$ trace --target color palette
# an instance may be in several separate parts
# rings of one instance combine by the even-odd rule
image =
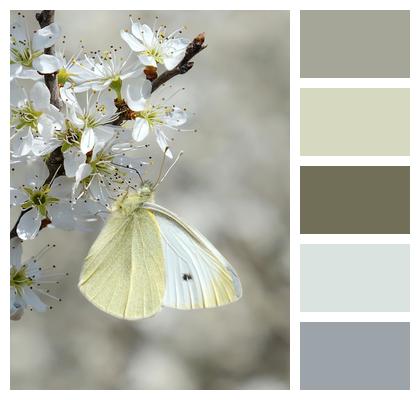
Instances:
[[[408,312],[410,308],[410,259],[409,246],[404,244],[306,244],[301,246],[301,291],[301,311],[306,312]]]
[[[326,88],[307,88],[301,90],[301,155],[306,156],[409,156],[409,136],[410,132],[409,115],[410,94],[408,88]]]
[[[409,11],[399,10],[380,10],[362,11],[358,10],[301,11],[300,31],[301,73],[301,78],[404,78],[410,76],[410,18]]]
[[[301,389],[363,389],[394,390],[409,389],[410,385],[409,378],[410,356],[410,331],[408,323],[386,322],[363,323],[353,322],[340,323],[332,322],[311,323],[301,323]]]
[[[406,320],[410,307],[410,108],[410,88],[407,80],[410,76],[410,12],[405,10],[312,10],[300,12],[300,78],[300,138],[300,230],[300,389],[410,389],[410,323]]]

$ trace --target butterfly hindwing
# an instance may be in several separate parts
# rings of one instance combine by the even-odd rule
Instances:
[[[164,296],[165,284],[165,274],[163,250],[160,241],[159,227],[153,214],[145,209],[139,209],[127,216],[115,210],[91,248],[85,262],[80,278],[79,287],[82,293],[96,306],[102,310],[116,317],[127,319],[137,319],[152,316],[160,310]]]
[[[166,287],[163,305],[169,307],[180,309],[194,309],[215,307],[231,303],[240,298],[242,293],[240,281],[235,271],[227,261],[204,236],[180,220],[176,215],[162,207],[151,203],[145,203],[144,207],[153,212],[159,226],[165,260],[166,276]]]

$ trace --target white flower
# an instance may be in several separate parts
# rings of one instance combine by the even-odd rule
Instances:
[[[42,312],[50,308],[41,300],[40,295],[59,301],[62,300],[50,294],[49,286],[60,283],[57,279],[69,274],[59,273],[55,272],[55,266],[51,269],[46,269],[39,264],[39,260],[45,252],[53,246],[48,245],[37,254],[24,262],[22,262],[22,246],[20,238],[12,238],[10,244],[10,258],[11,262],[10,269],[10,318],[13,320],[19,320],[27,308]]]
[[[122,82],[127,78],[139,76],[142,72],[141,66],[136,58],[131,54],[127,57],[121,57],[109,52],[101,56],[97,55],[90,59],[86,54],[82,61],[76,63],[80,70],[75,88],[76,91],[83,91],[90,90],[101,91],[110,87],[117,94],[117,98],[121,98],[121,90]]]
[[[130,187],[136,187],[140,184],[139,179],[140,170],[149,163],[137,157],[129,157],[128,154],[137,152],[141,148],[148,147],[148,145],[136,146],[129,142],[131,135],[129,131],[121,130],[113,140],[109,142],[98,152],[94,152],[86,158],[85,162],[80,164],[75,175],[75,182],[73,190],[75,199],[84,196],[92,199],[107,207],[118,195],[125,191]]]
[[[73,182],[70,178],[62,176],[55,178],[51,185],[44,183],[49,175],[48,169],[42,159],[37,159],[28,163],[26,167],[27,172],[26,183],[10,190],[10,201],[11,205],[20,207],[23,212],[17,226],[17,233],[19,237],[24,240],[30,240],[35,238],[39,231],[43,222],[62,229],[74,229],[75,223],[73,214],[71,197]]]
[[[118,128],[115,126],[109,125],[118,117],[112,97],[108,91],[97,93],[88,93],[80,96],[82,101],[79,101],[70,85],[66,84],[60,91],[61,97],[66,105],[67,113],[67,118],[65,122],[64,127],[60,132],[57,132],[57,137],[63,142],[62,149],[65,160],[66,176],[75,177],[75,167],[86,159],[85,155],[93,150],[98,151],[114,136],[115,132]]]
[[[169,138],[165,135],[165,130],[170,130],[180,132],[180,126],[184,125],[187,121],[187,113],[182,109],[173,105],[169,106],[162,104],[152,104],[150,100],[151,87],[146,84],[134,79],[129,79],[123,91],[123,96],[131,110],[135,112],[135,119],[132,134],[133,139],[138,142],[142,141],[148,136],[150,132],[154,134],[160,148],[165,152],[168,157],[173,158],[172,154],[169,148]],[[134,96],[137,94],[136,99]]]
[[[52,73],[58,70],[59,66],[59,62],[56,56],[44,54],[44,49],[53,46],[60,36],[61,32],[60,28],[55,22],[37,31],[31,36],[26,25],[16,22],[11,25],[10,34],[11,70],[11,79],[17,78],[26,79],[32,79],[36,80],[42,77],[37,72],[44,74]]]
[[[33,154],[38,156],[48,154],[61,144],[55,138],[54,134],[55,130],[60,129],[63,121],[63,117],[55,106],[50,104],[50,92],[43,82],[37,81],[30,90],[29,96],[23,88],[12,82],[11,93],[11,126],[14,130],[11,140],[11,149],[14,156],[18,157],[27,155],[32,152]]]
[[[80,66],[77,60],[79,54],[73,55],[67,60],[65,56],[63,51],[56,50],[55,56],[59,62],[59,66],[57,75],[58,85],[61,87],[66,84],[70,84],[74,87],[76,85],[81,82],[81,76],[83,76],[85,72]]]
[[[132,21],[131,29],[131,33],[121,29],[121,37],[137,55],[140,61],[144,65],[157,67],[158,64],[164,64],[166,69],[171,70],[182,60],[189,42],[187,39],[176,37],[177,31],[167,36],[165,32],[165,27],[160,27],[155,33],[148,25]]]

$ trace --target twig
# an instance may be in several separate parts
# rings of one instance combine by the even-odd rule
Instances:
[[[171,70],[166,71],[157,77],[152,83],[152,93],[157,89],[163,84],[177,75],[184,74],[190,70],[193,66],[194,62],[190,61],[192,58],[208,46],[204,45],[205,37],[204,33],[199,33],[187,47],[186,52],[184,57],[176,67]]]
[[[167,70],[160,75],[159,76],[155,75],[156,69],[151,70],[146,67],[144,71],[146,76],[152,83],[152,93],[158,89],[162,85],[171,79],[178,75],[187,73],[193,66],[195,62],[189,61],[195,56],[207,47],[204,43],[205,39],[205,33],[200,33],[190,42],[186,49],[185,55],[178,65],[171,70]],[[119,116],[113,123],[113,125],[122,125],[125,121],[130,120],[135,118],[135,113],[132,112],[124,100],[116,100],[115,105],[117,108]]]

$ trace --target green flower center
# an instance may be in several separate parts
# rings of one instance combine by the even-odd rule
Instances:
[[[167,110],[166,108],[157,106],[153,106],[153,107],[140,111],[136,113],[136,117],[141,118],[147,121],[150,127],[152,127],[156,125],[163,124],[163,120],[160,118],[166,114]]]
[[[162,64],[164,63],[163,56],[163,55],[159,49],[153,48],[152,49],[148,49],[141,52],[141,54],[153,57],[156,62],[157,63]]]
[[[39,57],[39,56],[44,53],[42,51],[32,52],[31,48],[26,46],[26,43],[22,42],[21,42],[25,47],[22,48],[14,47],[11,48],[11,52],[13,56],[13,58],[12,62],[20,64],[26,67],[32,67],[32,63],[35,58]],[[12,41],[12,45],[17,43],[14,40],[14,44]]]
[[[43,113],[35,110],[32,105],[31,101],[27,101],[23,107],[17,108],[12,108],[12,124],[15,125],[18,130],[26,127],[30,127],[33,131],[37,131],[37,127],[38,121],[40,117]]]
[[[72,75],[75,75],[69,72],[64,68],[60,68],[57,74],[58,85],[59,84],[60,86],[64,86],[64,85],[69,79]]]
[[[121,100],[122,98],[121,89],[122,85],[122,81],[120,77],[118,76],[113,79],[110,85],[110,88],[115,91],[116,94],[118,99]]]
[[[57,138],[63,142],[61,149],[63,153],[72,147],[79,146],[82,135],[82,130],[78,128],[68,120],[65,121],[65,129],[62,131],[56,131]]]
[[[95,160],[91,160],[89,156],[88,157],[86,162],[89,163],[92,168],[92,173],[103,173],[108,174],[113,173],[114,169],[111,164],[112,160],[112,156],[106,154],[102,152],[101,152],[96,156]]]
[[[52,204],[59,202],[59,199],[48,195],[50,188],[48,185],[44,185],[41,189],[38,190],[27,187],[22,188],[28,194],[28,200],[22,204],[22,209],[28,209],[34,207],[38,209],[40,213],[44,218],[47,217],[47,207]]]
[[[18,294],[22,294],[23,288],[27,286],[31,286],[33,281],[32,280],[27,274],[28,273],[27,268],[25,265],[20,268],[14,267],[13,265],[10,271],[10,286],[15,289],[15,290]]]

